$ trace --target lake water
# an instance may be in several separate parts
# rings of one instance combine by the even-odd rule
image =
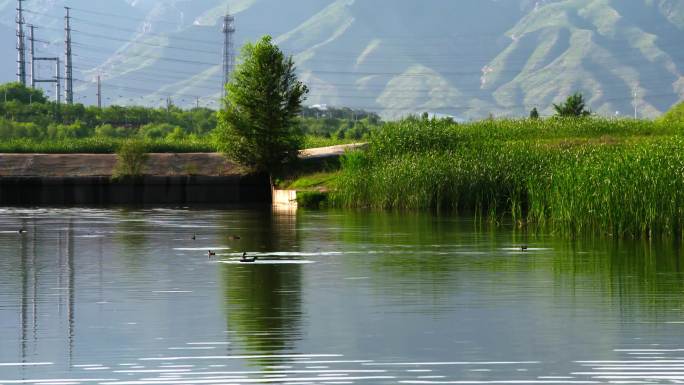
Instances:
[[[192,210],[4,209],[0,211],[0,384],[104,384],[108,385],[273,383],[278,384],[605,384],[610,383],[659,384],[684,383],[684,261],[680,245],[671,242],[568,241],[548,235],[528,235],[510,228],[477,227],[472,220],[428,215],[323,211],[273,214],[270,210]],[[242,264],[236,260],[243,251],[262,258],[256,264]],[[15,232],[22,226],[29,231],[24,236]],[[529,251],[520,252],[520,244],[529,244]],[[209,259],[207,250],[216,250],[217,256]]]

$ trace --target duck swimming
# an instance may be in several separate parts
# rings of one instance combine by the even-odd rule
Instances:
[[[209,257],[216,256],[216,253],[210,250],[209,249],[208,254]]]
[[[256,256],[255,256],[252,258],[247,258],[247,254],[248,253],[244,252],[240,261],[240,262],[245,263],[250,263],[257,262],[255,261],[259,258]]]
[[[20,234],[24,234],[28,232],[28,231],[23,228],[19,229],[21,230],[18,230],[19,235]]]
[[[528,250],[528,246],[526,245],[521,245],[520,248],[522,252],[523,250],[523,252]]]

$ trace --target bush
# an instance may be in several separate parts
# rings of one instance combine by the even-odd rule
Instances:
[[[143,142],[136,140],[126,140],[120,147],[117,152],[117,162],[113,174],[113,178],[137,177],[142,176],[144,171],[144,167],[148,157],[145,144]]]
[[[306,208],[310,208],[317,209],[322,207],[327,200],[329,194],[325,192],[313,191],[297,191],[297,203],[299,207]]]
[[[664,123],[684,123],[684,102],[678,104],[674,106],[663,115],[660,120]]]

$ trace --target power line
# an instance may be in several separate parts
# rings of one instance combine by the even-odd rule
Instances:
[[[131,57],[151,59],[162,61],[176,62],[179,63],[189,64],[207,66],[216,66],[218,63],[213,63],[194,60],[181,59],[177,58],[164,57],[151,55],[139,54],[136,53],[135,56],[131,56]],[[94,46],[82,43],[75,42],[74,44],[88,49],[88,50],[96,52],[110,53],[112,52],[104,50],[99,47]],[[114,56],[125,56],[120,52],[114,54]],[[158,47],[164,48],[160,44]]]
[[[217,47],[220,46],[220,42],[213,42],[199,39],[195,39],[184,37],[176,36],[170,33],[162,34],[164,33],[156,33],[145,31],[136,30],[124,28],[117,26],[97,22],[93,22],[86,19],[75,18],[71,18],[85,24],[91,25],[98,28],[115,30],[148,36],[168,38],[175,40],[189,42],[195,44],[204,44]]]
[[[133,45],[141,45],[158,48],[168,49],[172,49],[181,50],[187,52],[194,52],[203,53],[216,54],[216,51],[212,51],[192,48],[172,46],[172,45],[157,44],[143,41],[122,39],[109,36],[80,31],[81,30],[74,30],[74,32],[77,32],[81,35],[103,39],[113,41],[122,42]]]

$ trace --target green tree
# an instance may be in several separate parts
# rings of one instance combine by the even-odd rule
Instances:
[[[583,97],[582,93],[576,93],[571,96],[567,98],[565,102],[560,104],[552,104],[556,112],[557,116],[564,117],[583,117],[591,115],[591,111],[586,108],[586,104]]]
[[[133,139],[129,139],[123,142],[117,151],[117,162],[113,171],[112,179],[116,179],[130,177],[138,177],[143,176],[145,164],[148,159],[146,145],[141,141]]]
[[[301,110],[301,104],[305,99],[309,89],[297,79],[294,63],[292,57],[286,57],[283,53],[272,41],[271,36],[265,36],[258,42],[244,46],[239,64],[233,74],[231,82],[227,86],[227,96],[224,101],[224,109],[218,113],[218,146],[229,158],[258,172],[267,172],[272,176],[297,159],[299,151],[303,144],[303,136],[298,124],[298,116]]]
[[[666,123],[680,123],[684,122],[684,101],[675,105],[668,110],[659,120],[660,121]]]
[[[536,107],[535,107],[531,110],[530,115],[530,119],[534,119],[533,120],[539,119],[539,113]]]
[[[0,87],[0,102],[17,101],[24,104],[36,103],[41,104],[46,103],[47,99],[42,90],[29,88],[17,82],[1,84]]]

